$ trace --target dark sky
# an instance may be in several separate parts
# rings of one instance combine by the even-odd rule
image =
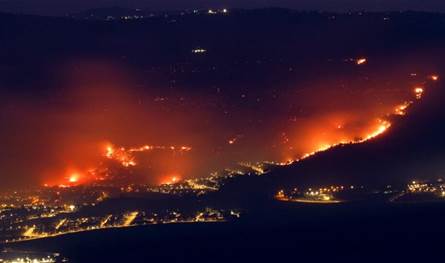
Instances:
[[[434,11],[445,12],[445,1],[441,0],[0,0],[0,11],[14,12],[47,15],[63,15],[69,12],[74,12],[92,8],[110,7],[115,6],[137,8],[145,8],[155,10],[174,10],[190,8],[216,8],[220,7],[235,8],[244,8],[281,7],[305,10],[327,10],[331,11],[362,10],[378,11],[385,10],[411,10]]]

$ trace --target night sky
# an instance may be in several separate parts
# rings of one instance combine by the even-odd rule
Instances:
[[[222,7],[231,8],[250,8],[279,7],[303,10],[320,10],[337,11],[360,10],[380,11],[389,10],[406,10],[429,11],[436,11],[441,12],[445,11],[445,2],[441,0],[301,0],[297,1],[293,0],[245,0],[241,1],[229,0],[138,0],[65,0],[61,1],[51,0],[2,0],[0,3],[0,11],[24,13],[44,15],[63,15],[70,12],[75,12],[93,8],[100,8],[117,6],[122,7],[151,9],[156,11],[161,10],[171,10],[199,8],[218,8]]]

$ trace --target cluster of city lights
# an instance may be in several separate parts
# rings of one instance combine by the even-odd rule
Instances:
[[[132,211],[121,214],[112,214],[89,217],[73,215],[68,218],[63,218],[59,219],[53,218],[49,218],[44,222],[39,222],[38,224],[26,225],[26,221],[22,221],[23,226],[19,227],[16,238],[4,240],[0,239],[0,243],[13,243],[25,240],[32,240],[58,236],[72,233],[76,233],[96,230],[100,229],[123,228],[141,225],[184,223],[224,222],[231,218],[235,219],[240,217],[240,212],[236,210],[221,210],[207,207],[206,209],[183,213],[177,210],[168,210],[152,213],[144,211]]]
[[[314,190],[310,188],[303,193],[300,193],[296,188],[290,194],[286,194],[286,192],[282,189],[278,191],[275,195],[275,200],[283,202],[289,202],[308,203],[331,204],[339,203],[344,202],[335,198],[334,193],[336,193],[344,190],[346,188],[343,186],[331,186],[329,187],[321,188],[317,190]],[[352,185],[349,189],[354,189]]]

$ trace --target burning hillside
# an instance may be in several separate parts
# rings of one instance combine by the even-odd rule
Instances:
[[[97,164],[84,171],[71,171],[62,179],[55,183],[64,187],[86,183],[116,183],[123,184],[138,183],[161,184],[178,182],[182,179],[192,178],[198,162],[195,158],[211,158],[211,156],[202,157],[202,154],[209,154],[208,150],[218,146],[218,142],[210,145],[201,145],[196,151],[194,147],[187,145],[142,145],[134,147],[121,147],[108,143],[104,144]],[[414,86],[411,97],[396,106],[384,106],[389,111],[380,117],[358,117],[352,114],[328,114],[322,118],[306,121],[304,126],[299,128],[300,137],[306,139],[294,147],[286,133],[281,134],[281,146],[273,145],[272,147],[292,155],[282,162],[279,158],[269,160],[247,159],[247,166],[259,169],[264,173],[262,162],[281,165],[291,164],[307,158],[340,145],[360,144],[371,140],[385,132],[391,127],[394,116],[405,116],[409,107],[422,97],[425,91],[424,87]],[[231,154],[231,148],[252,136],[238,135],[228,140],[226,148],[220,154]],[[226,166],[217,165],[206,168],[209,174],[211,168],[220,169],[234,167],[236,163],[243,163],[247,157],[243,159],[234,160]],[[427,77],[433,82],[438,81],[438,75],[433,78]],[[260,165],[251,165],[256,162]],[[225,144],[221,140],[220,144]]]

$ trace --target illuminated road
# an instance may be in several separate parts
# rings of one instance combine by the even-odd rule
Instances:
[[[88,232],[92,231],[96,231],[110,229],[115,229],[128,228],[145,226],[156,225],[182,224],[186,224],[209,223],[221,223],[228,222],[225,220],[212,220],[200,221],[198,222],[194,220],[180,220],[182,221],[168,222],[157,222],[149,224],[143,225],[129,225],[127,226],[123,225],[119,225],[99,227],[93,227],[85,229],[79,229],[62,232],[50,234],[46,233],[42,234],[33,234],[30,236],[25,238],[12,240],[8,240],[0,243],[1,244],[9,244],[37,240],[48,238],[61,236],[71,234]],[[34,230],[33,227],[31,234]],[[26,232],[31,231],[30,229]]]
[[[399,198],[403,197],[406,193],[407,192],[403,191],[402,192],[394,196],[389,199],[390,202],[396,202]]]
[[[276,198],[276,200],[283,202],[291,202],[302,203],[321,204],[335,204],[342,203],[345,201],[337,200],[315,200],[299,198],[292,199],[294,198],[287,198],[283,197],[281,198]]]

